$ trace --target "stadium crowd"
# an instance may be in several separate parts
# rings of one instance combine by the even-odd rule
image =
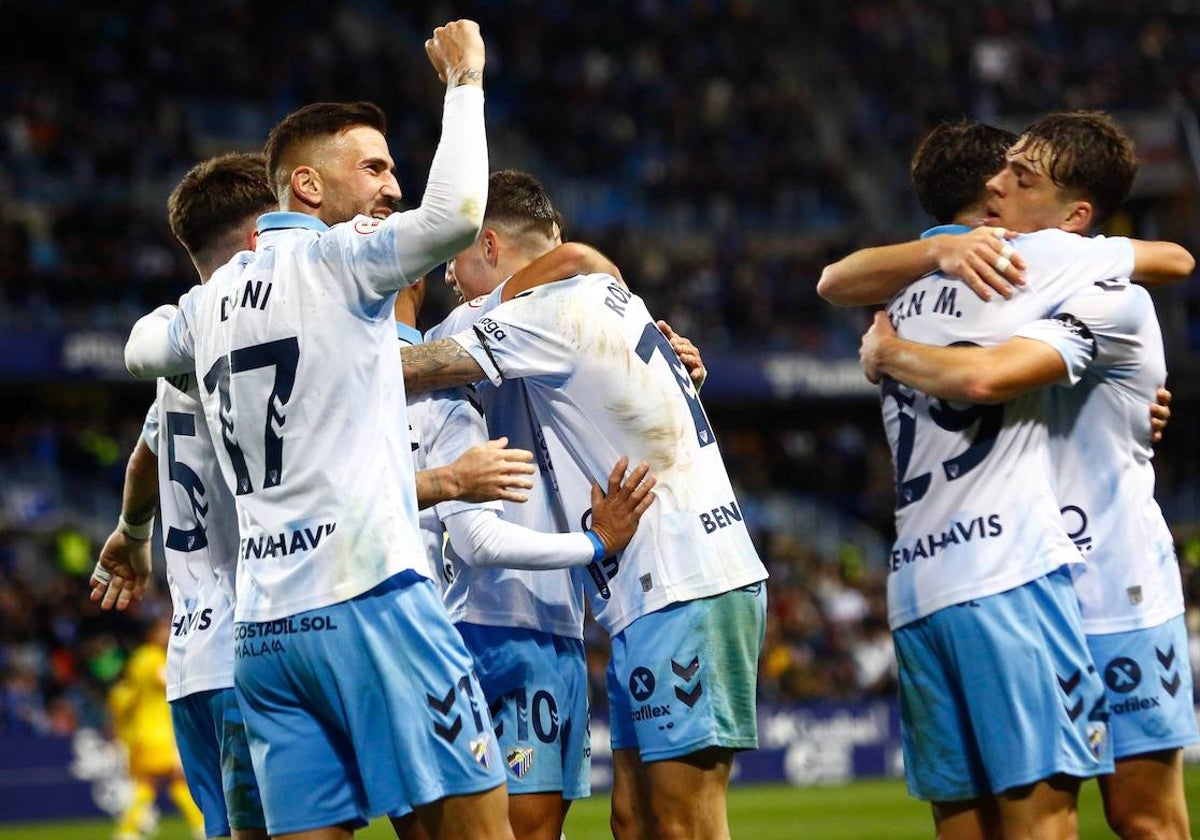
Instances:
[[[498,72],[488,94],[490,140],[495,160],[538,172],[558,200],[572,236],[594,242],[623,265],[663,316],[715,349],[765,346],[843,353],[857,345],[858,321],[821,305],[811,286],[823,265],[862,242],[876,242],[924,223],[907,186],[906,157],[926,128],[949,115],[1015,121],[1050,107],[1169,110],[1196,100],[1200,81],[1196,3],[972,2],[817,4],[652,0],[631,4],[606,1],[579,8],[530,2],[482,4],[478,11]],[[434,94],[422,84],[419,34],[441,11],[374,2],[345,5],[255,3],[232,0],[203,6],[158,7],[142,15],[118,3],[96,3],[64,15],[56,3],[13,8],[4,48],[11,69],[0,95],[5,120],[0,140],[0,323],[7,329],[77,325],[125,328],[148,306],[173,298],[190,270],[162,219],[161,198],[184,169],[211,151],[259,147],[272,120],[298,104],[324,99],[367,98],[404,117],[391,126],[400,179],[409,195],[419,195],[436,134]],[[40,31],[81,46],[51,64],[33,46]],[[295,46],[304,62],[284,57]]]

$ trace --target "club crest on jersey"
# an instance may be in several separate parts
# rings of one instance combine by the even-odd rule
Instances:
[[[357,233],[365,235],[374,233],[379,228],[382,220],[372,217],[361,217],[356,219],[353,225],[353,230]]]
[[[518,779],[522,779],[531,769],[534,757],[534,749],[531,747],[520,747],[509,751],[506,757],[506,762],[511,773]]]
[[[472,754],[477,762],[486,769],[490,767],[490,738],[486,733],[479,738],[471,740],[469,746]]]

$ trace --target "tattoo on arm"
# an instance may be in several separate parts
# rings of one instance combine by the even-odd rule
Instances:
[[[415,346],[405,346],[400,350],[406,391],[409,395],[467,384],[486,378],[478,363],[456,342],[449,339],[442,339]]]

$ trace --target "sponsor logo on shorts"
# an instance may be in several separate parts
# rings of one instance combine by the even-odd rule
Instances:
[[[1112,660],[1105,666],[1104,675],[1105,682],[1109,689],[1120,694],[1125,694],[1131,692],[1139,686],[1142,680],[1141,670],[1137,662],[1127,657],[1119,657]]]
[[[672,715],[671,709],[670,705],[655,705],[647,704],[634,711],[632,716],[634,721],[639,721],[662,717],[667,717]]]
[[[489,735],[484,734],[477,738],[471,740],[469,745],[472,755],[479,764],[486,769],[490,767],[490,745],[491,741]]]
[[[655,678],[653,673],[647,668],[639,666],[633,670],[629,679],[629,689],[634,699],[639,702],[645,701],[653,694],[655,687]]]
[[[1111,711],[1118,715],[1137,712],[1160,707],[1159,699],[1155,697],[1130,697],[1111,706]]]
[[[266,622],[245,622],[236,624],[234,634],[235,640],[240,640],[325,631],[334,631],[339,628],[331,615],[318,615],[316,616],[290,617]]]
[[[506,762],[510,771],[516,779],[522,779],[530,770],[532,766],[534,758],[534,749],[531,747],[520,747],[510,750],[506,757]]]

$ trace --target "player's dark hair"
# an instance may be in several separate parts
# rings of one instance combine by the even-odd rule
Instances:
[[[194,166],[171,192],[167,202],[170,230],[193,258],[218,242],[247,220],[277,207],[277,200],[269,182],[263,155],[254,153],[230,153],[208,159]]]
[[[1007,151],[1017,139],[1017,135],[1003,129],[970,120],[941,123],[927,134],[913,154],[910,169],[912,182],[922,208],[940,224],[948,224],[966,209],[986,199],[986,182],[1003,168]]]
[[[536,234],[553,239],[555,225],[561,226],[561,216],[554,207],[547,191],[535,177],[525,172],[510,169],[495,171],[489,176],[488,197],[484,215],[484,226],[502,226],[517,236]]]
[[[271,130],[264,147],[267,169],[278,192],[286,191],[291,177],[291,171],[282,171],[289,154],[303,144],[319,139],[334,136],[350,128],[362,126],[375,129],[386,135],[386,119],[382,110],[374,103],[361,101],[352,103],[314,103],[301,107],[287,116]]]
[[[1099,222],[1111,215],[1129,195],[1138,167],[1134,143],[1106,112],[1081,110],[1050,114],[1036,120],[1025,129],[1013,151],[1022,152],[1032,161],[1040,162],[1055,185],[1090,202],[1093,207],[1093,222]]]

